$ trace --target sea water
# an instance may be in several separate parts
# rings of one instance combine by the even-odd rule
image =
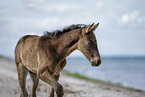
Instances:
[[[99,67],[95,67],[91,66],[90,62],[87,59],[83,58],[68,58],[67,60],[67,64],[65,68],[63,69],[71,73],[77,73],[85,76],[91,78],[104,81],[106,82],[110,82],[116,84],[120,84],[124,86],[141,90],[145,91],[145,58],[102,58],[102,63]]]

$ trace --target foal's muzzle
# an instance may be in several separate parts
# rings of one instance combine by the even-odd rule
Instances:
[[[92,67],[93,66],[99,66],[101,63],[101,59],[98,59],[91,62]]]

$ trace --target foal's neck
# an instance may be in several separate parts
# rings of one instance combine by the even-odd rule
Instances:
[[[77,49],[78,42],[80,38],[81,33],[81,29],[75,29],[77,30],[73,30],[71,31],[66,33],[59,37],[58,38],[56,42],[58,43],[56,43],[57,47],[57,50],[56,50],[62,57],[66,57],[72,52]]]

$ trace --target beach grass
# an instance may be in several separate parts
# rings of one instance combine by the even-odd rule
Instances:
[[[72,77],[83,80],[92,82],[102,84],[114,86],[119,87],[125,88],[126,89],[135,91],[140,92],[144,92],[144,91],[132,88],[123,86],[121,83],[114,83],[107,81],[100,80],[87,77],[83,75],[76,73],[69,73],[68,71],[64,70],[63,69],[63,73],[64,73],[69,76]]]
[[[73,77],[84,80],[94,82],[96,82],[105,83],[103,82],[107,83],[111,83],[110,82],[106,82],[101,80],[90,78],[80,74],[76,73],[70,73],[64,70],[63,72],[67,75]]]

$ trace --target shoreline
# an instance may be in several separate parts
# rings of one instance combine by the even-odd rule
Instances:
[[[144,92],[145,94],[145,91],[143,90],[138,89],[130,87],[124,86],[121,84],[119,84],[115,83],[117,84],[114,83],[101,80],[90,78],[77,73],[70,73],[64,70],[65,71],[62,71],[64,74],[69,76],[72,77],[82,80],[89,81],[95,83],[103,84],[115,86],[128,89],[129,90],[140,92]]]
[[[92,80],[92,79],[76,74],[70,74],[63,71],[61,74],[59,82],[61,83],[64,88],[64,97],[145,97],[145,91],[143,91],[131,88],[125,87],[119,85],[108,83],[101,81]],[[20,88],[18,83],[16,66],[15,65],[14,60],[7,58],[3,57],[0,57],[0,97],[19,97],[20,93]],[[40,79],[39,85],[37,89],[37,97],[46,97],[47,91],[47,85],[43,82]],[[27,89],[29,94],[30,94],[31,88],[31,80],[28,74],[27,81]]]
[[[66,74],[66,72],[62,72],[61,77],[59,78],[63,79],[65,78],[65,80],[62,80],[66,82],[61,82],[66,90],[68,86],[69,88],[67,89],[72,90],[73,90],[73,92],[77,90],[77,91],[81,91],[78,93],[77,94],[79,95],[79,93],[81,94],[80,96],[75,96],[78,97],[145,97],[145,91],[135,89],[126,87],[123,86],[110,83],[108,83],[98,80],[100,81],[89,79],[88,78],[84,80],[84,77],[77,77],[73,75],[73,76],[69,74]],[[70,86],[69,85],[73,84],[73,86],[80,86],[75,88]],[[74,97],[72,96],[64,96],[67,97]],[[71,77],[69,79],[65,77],[69,77],[67,76]],[[68,80],[68,82],[65,81]]]

